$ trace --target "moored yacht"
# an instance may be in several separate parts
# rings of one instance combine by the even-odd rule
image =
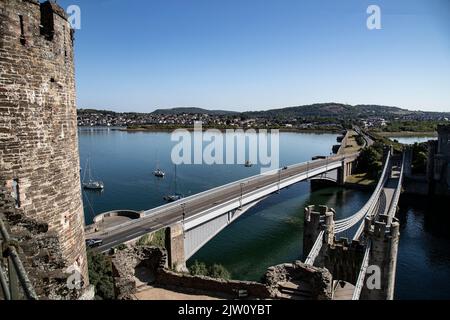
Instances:
[[[89,157],[86,163],[86,167],[83,178],[82,185],[84,189],[91,190],[103,190],[104,188],[104,182],[100,181],[93,180],[91,172],[90,161]],[[88,179],[86,181],[86,174],[88,175]]]
[[[159,178],[164,178],[165,176],[165,172],[160,169],[158,169],[153,172],[154,176],[158,177]]]
[[[168,202],[175,202],[185,197],[182,194],[178,193],[177,192],[177,167],[175,164],[174,186],[174,189],[175,193],[173,194],[165,195],[163,199]]]

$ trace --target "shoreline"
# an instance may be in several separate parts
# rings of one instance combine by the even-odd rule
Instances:
[[[313,129],[307,129],[285,128],[244,128],[232,127],[228,128],[206,127],[202,127],[203,131],[214,129],[223,132],[227,130],[248,130],[252,129],[257,131],[262,130],[278,130],[281,132],[303,133],[320,134],[340,134],[345,130],[331,129],[327,130]],[[78,127],[78,130],[86,130],[90,129],[97,130],[105,129],[132,133],[135,132],[171,132],[177,130],[183,130],[194,131],[194,127],[139,127],[135,128],[117,127],[109,127],[96,126],[92,127]]]
[[[262,130],[279,130],[279,132],[305,133],[318,134],[339,134],[343,131],[339,130],[326,130],[310,129],[312,130],[304,129],[277,128],[239,128],[237,127],[231,128],[202,127],[203,131],[210,130],[214,129],[223,132],[227,130],[250,130],[252,129],[257,131]],[[183,130],[194,131],[194,128],[190,127],[186,128],[180,127],[174,127],[172,128],[125,128],[117,129],[115,130],[126,132],[169,132],[177,130]]]

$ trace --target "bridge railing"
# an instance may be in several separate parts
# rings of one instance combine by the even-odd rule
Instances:
[[[335,225],[335,234],[341,233],[349,229],[355,225],[371,211],[370,209],[375,205],[377,201],[381,191],[387,180],[387,172],[390,165],[391,157],[391,152],[389,151],[386,158],[385,163],[381,177],[374,192],[369,200],[362,209],[350,217],[337,221]],[[313,265],[315,260],[320,252],[323,244],[324,231],[319,233],[319,234],[304,264]]]
[[[305,264],[309,265],[313,265],[315,260],[319,254],[321,249],[323,245],[323,239],[325,232],[326,231],[321,231],[318,236],[308,256],[305,261]]]
[[[345,231],[349,229],[355,225],[370,212],[370,210],[377,202],[382,189],[384,186],[388,178],[387,173],[390,166],[391,155],[390,150],[387,156],[382,174],[374,192],[367,203],[365,204],[363,208],[353,215],[347,218],[335,222],[335,233],[340,233]]]
[[[366,245],[366,250],[364,258],[362,262],[361,268],[355,289],[353,295],[352,300],[359,300],[364,284],[367,272],[369,261],[371,246],[372,245],[370,239],[369,239]],[[395,215],[398,206],[398,202],[401,194],[405,163],[405,155],[403,155],[401,165],[398,184],[395,191],[388,214],[389,218],[388,224],[392,224],[392,219]]]
[[[359,300],[360,298],[361,293],[364,286],[366,276],[368,267],[369,267],[369,262],[371,247],[371,241],[369,240],[366,246],[365,254],[362,262],[360,271],[355,288],[352,298],[352,300]]]
[[[308,175],[315,176],[317,171],[321,171],[330,169],[334,169],[337,165],[341,166],[340,161],[336,162],[337,161],[324,164],[318,167],[310,168],[308,172],[298,173],[287,178],[282,179],[281,181],[272,183],[260,188],[246,192],[242,199],[242,204],[246,205],[254,201],[256,196],[260,195],[261,193],[265,193],[268,195],[272,193],[274,189],[279,190],[278,187],[283,184],[284,184],[286,180],[294,179],[302,175]],[[231,204],[236,202],[236,198],[227,201],[222,203],[214,207],[209,208],[203,211],[191,216],[184,221],[187,222],[197,219],[199,216],[209,212],[210,211],[216,211]]]
[[[402,191],[404,174],[405,162],[405,154],[403,154],[402,159],[401,167],[398,184],[396,188],[390,208],[388,214],[389,218],[388,225],[390,225],[392,221],[393,217],[395,217],[396,212],[401,193]]]
[[[358,127],[354,127],[354,131],[358,134],[363,137],[364,141],[364,145],[361,147],[364,148],[370,146],[371,146],[371,139],[365,134],[362,129]]]
[[[2,295],[0,298],[7,300],[21,300],[25,299],[30,300],[36,300],[38,299],[27,273],[21,261],[16,247],[17,243],[11,239],[5,224],[0,216],[0,246],[3,253],[3,257],[0,257],[0,287]]]

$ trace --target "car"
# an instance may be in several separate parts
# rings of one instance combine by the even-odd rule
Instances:
[[[93,248],[101,246],[103,244],[103,240],[101,239],[87,239],[86,241],[86,245],[91,248]]]

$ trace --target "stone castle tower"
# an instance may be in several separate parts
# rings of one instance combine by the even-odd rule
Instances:
[[[438,132],[438,140],[428,141],[428,155],[427,172],[429,187],[429,193],[443,196],[450,195],[450,125],[440,125],[437,130]]]
[[[83,288],[88,286],[87,261],[84,234],[84,220],[80,182],[75,91],[73,39],[73,32],[63,9],[51,2],[42,3],[38,0],[0,0],[0,185],[14,200],[15,209],[25,217],[46,225],[46,234],[56,241],[61,270],[80,270]]]

